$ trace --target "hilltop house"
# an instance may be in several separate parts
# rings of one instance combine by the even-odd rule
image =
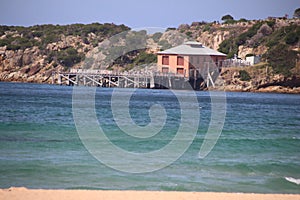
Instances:
[[[200,43],[191,41],[183,44],[157,53],[157,63],[159,72],[164,73],[170,73],[183,76],[188,78],[191,77],[195,77],[196,72],[208,66],[214,65],[214,66],[219,68],[222,67],[222,63],[226,58],[226,54],[219,52],[204,46]]]

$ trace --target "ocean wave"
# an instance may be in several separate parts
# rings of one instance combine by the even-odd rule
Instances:
[[[292,183],[294,183],[298,185],[300,185],[300,179],[296,179],[292,177],[285,177],[286,180]]]

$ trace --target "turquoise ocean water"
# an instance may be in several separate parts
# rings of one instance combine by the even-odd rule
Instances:
[[[220,137],[211,153],[203,159],[198,159],[198,153],[210,121],[211,111],[211,99],[208,92],[196,92],[199,105],[201,118],[197,134],[191,146],[177,161],[165,168],[154,172],[138,174],[132,174],[119,171],[107,167],[92,156],[84,146],[78,136],[72,114],[72,87],[49,85],[10,83],[0,83],[0,188],[7,188],[13,186],[19,186],[31,188],[129,190],[197,191],[240,192],[275,193],[300,193],[299,181],[300,177],[300,95],[253,93],[226,93],[227,103],[227,111],[224,128]],[[113,89],[103,88],[97,88],[96,99],[96,110],[98,119],[108,138],[116,145],[129,151],[138,152],[148,152],[161,148],[169,143],[175,135],[180,123],[180,105],[173,93],[167,90],[149,90],[137,89],[131,98],[129,105],[132,120],[139,125],[144,126],[150,123],[149,108],[155,104],[159,104],[166,109],[166,124],[158,135],[148,140],[144,139],[135,139],[123,133],[117,126],[111,111],[111,98]],[[183,91],[181,95],[190,95],[190,91]],[[118,159],[112,153],[111,159]],[[123,89],[124,94],[129,90]]]

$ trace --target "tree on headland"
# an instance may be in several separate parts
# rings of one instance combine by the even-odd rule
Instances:
[[[284,75],[289,76],[291,72],[289,71],[294,67],[295,67],[297,56],[297,52],[289,49],[288,45],[284,44],[278,44],[269,50],[264,56],[273,69],[275,73],[280,73]]]
[[[231,15],[227,14],[228,15],[224,15],[221,19],[223,21],[234,20],[234,19]]]
[[[297,18],[300,18],[300,8],[298,8],[294,11],[294,15],[293,16]]]

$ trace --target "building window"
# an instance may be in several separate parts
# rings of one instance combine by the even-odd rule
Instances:
[[[184,72],[184,68],[177,68],[177,74],[182,74],[183,76]]]
[[[180,56],[177,56],[177,65],[182,66],[184,65],[184,57]]]
[[[190,63],[193,63],[193,56],[190,56]]]
[[[163,56],[162,59],[162,64],[165,65],[169,65],[169,56]]]
[[[167,67],[162,67],[162,73],[169,73],[169,68]]]
[[[219,61],[217,56],[215,60],[216,66],[219,66]]]
[[[197,64],[201,63],[200,62],[200,58],[201,57],[197,56]]]

